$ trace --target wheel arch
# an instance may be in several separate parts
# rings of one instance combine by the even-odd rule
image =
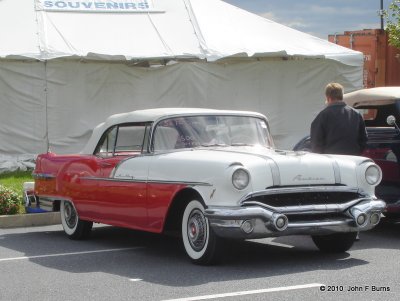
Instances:
[[[185,188],[177,193],[174,197],[168,209],[165,221],[164,223],[163,232],[167,234],[177,234],[175,233],[181,234],[181,222],[186,205],[192,200],[195,199],[202,203],[204,207],[206,207],[203,198],[199,192],[192,188]]]

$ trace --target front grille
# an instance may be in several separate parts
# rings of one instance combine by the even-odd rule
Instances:
[[[326,192],[312,192],[290,193],[275,194],[259,196],[246,200],[246,202],[250,201],[254,201],[262,203],[273,207],[296,206],[314,205],[335,204],[342,204],[361,197],[358,193],[354,192],[332,191],[328,191]]]

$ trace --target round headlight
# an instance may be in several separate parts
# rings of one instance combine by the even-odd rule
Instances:
[[[377,185],[379,182],[381,178],[381,172],[377,165],[372,165],[368,167],[365,172],[365,178],[368,184],[373,185]]]
[[[232,183],[234,187],[240,190],[244,189],[248,186],[250,178],[249,173],[245,170],[240,168],[235,171],[234,172],[232,176]]]

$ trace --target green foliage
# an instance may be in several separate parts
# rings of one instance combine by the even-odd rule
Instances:
[[[0,174],[0,215],[7,215],[21,213],[25,212],[22,192],[23,183],[26,182],[32,181],[31,171],[17,171],[9,173]]]
[[[390,3],[389,8],[385,13],[387,23],[387,27],[386,29],[388,33],[389,37],[389,43],[393,46],[399,48],[400,48],[400,0],[393,0],[391,4]]]
[[[22,204],[22,199],[20,195],[14,191],[1,185],[0,186],[0,215],[8,215],[17,214],[19,211]]]

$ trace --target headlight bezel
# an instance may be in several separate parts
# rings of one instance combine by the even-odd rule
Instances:
[[[232,174],[231,179],[232,184],[236,189],[241,191],[242,190],[246,189],[249,186],[250,182],[250,174],[248,170],[244,168],[240,167],[240,168],[235,169]]]
[[[381,182],[382,178],[382,172],[379,166],[375,164],[370,164],[365,168],[364,175],[365,180],[369,185],[374,186],[376,186]]]

